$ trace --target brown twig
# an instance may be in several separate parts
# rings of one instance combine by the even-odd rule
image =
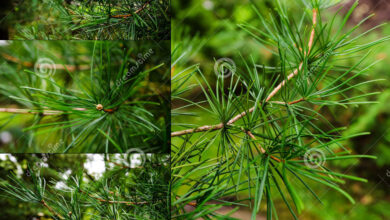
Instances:
[[[224,123],[219,123],[221,124],[213,125],[207,125],[203,126],[193,129],[188,129],[180,131],[173,132],[171,133],[171,137],[179,136],[187,134],[212,130],[216,130],[220,129],[224,127]],[[297,75],[300,70],[301,70],[303,66],[303,62],[301,62],[297,69],[295,69],[292,73],[287,76],[287,79],[283,80],[278,86],[273,89],[266,99],[265,102],[267,102],[280,91],[281,88],[292,78]],[[312,21],[313,25],[312,28],[308,45],[308,53],[306,54],[309,54],[313,45],[315,34],[315,29],[317,22],[317,10],[313,8],[313,16]],[[251,107],[251,108],[237,115],[230,120],[225,124],[230,125],[237,121],[243,117],[247,114],[253,112],[255,107]]]
[[[312,48],[314,40],[315,34],[315,30],[317,23],[317,9],[314,9],[312,10],[313,14],[312,20],[313,26],[311,32],[311,33],[308,45],[308,53],[309,55]]]
[[[5,59],[14,63],[17,63],[22,65],[25,67],[31,68],[35,67],[39,69],[40,68],[44,66],[46,66],[46,64],[40,64],[38,63],[34,64],[33,62],[23,61],[22,61],[18,58],[17,58],[5,53],[1,53],[1,54],[3,57]],[[67,70],[71,72],[73,72],[77,70],[86,70],[90,69],[90,66],[88,65],[84,65],[76,66],[72,65],[54,64],[49,64],[50,68],[61,70]]]
[[[185,134],[200,132],[212,130],[218,130],[222,128],[223,127],[223,123],[219,123],[221,124],[213,125],[207,125],[199,127],[194,129],[190,129],[179,131],[173,132],[171,133],[171,137],[184,135]]]
[[[53,210],[45,201],[46,200],[41,200],[41,205],[42,203],[44,207],[45,206],[48,210],[50,212],[54,215],[61,219],[65,219],[65,218]]]
[[[133,16],[133,14],[138,14],[140,12],[149,5],[151,1],[149,1],[145,3],[142,7],[137,10],[132,14],[118,15],[111,15],[112,18],[125,18]]]
[[[254,140],[257,140],[255,136],[250,132],[252,131],[243,131]],[[259,148],[262,154],[267,154],[266,150],[259,144],[256,145],[259,147]],[[280,162],[282,161],[278,158],[272,155],[270,155],[270,158],[278,162]]]
[[[66,113],[65,111],[51,110],[45,110],[47,109],[41,110],[22,109],[12,108],[0,108],[0,112],[14,113],[25,114],[41,114],[45,116],[52,115],[58,115]],[[103,109],[105,108],[99,109],[97,108],[98,111],[102,110],[107,113],[111,113],[115,112],[118,108],[117,106],[116,108],[110,109]],[[73,108],[73,110],[80,111],[85,111],[88,109],[84,108]]]
[[[188,205],[195,207],[197,206],[197,203],[195,202],[189,202]]]
[[[116,112],[114,111],[118,110],[119,107],[114,107],[116,108],[108,109],[103,109],[105,108],[101,109],[105,112],[110,113]]]
[[[14,113],[23,114],[41,114],[45,116],[52,115],[57,115],[65,113],[64,111],[50,110],[43,110],[43,111],[27,109],[26,109],[8,108],[0,108],[0,112]],[[81,111],[85,111],[88,109],[82,108],[73,108],[73,110]]]
[[[285,104],[291,105],[299,103],[306,100],[304,99],[306,98],[300,98],[300,99],[288,102],[274,101],[270,103],[282,104],[280,105],[287,105]]]
[[[195,207],[197,206],[197,202],[195,201],[191,202],[190,202],[186,205],[189,205]],[[176,199],[179,199],[181,197],[177,196],[176,195]]]
[[[279,92],[282,87],[291,79],[298,74],[299,71],[302,70],[303,62],[301,62],[298,68],[293,71],[293,72],[286,77],[288,78],[284,80],[279,84],[278,85],[278,86],[274,88],[272,92],[270,93],[265,102],[267,102],[274,96],[275,96],[276,93]]]

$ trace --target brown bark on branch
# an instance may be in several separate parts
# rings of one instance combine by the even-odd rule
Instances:
[[[57,115],[66,113],[64,111],[50,110],[36,110],[26,109],[8,108],[0,108],[0,112],[14,113],[23,114],[41,114],[46,116],[51,115]],[[88,109],[82,108],[73,108],[73,110],[81,111],[85,111]]]
[[[73,65],[53,64],[51,65],[50,63],[50,68],[61,70],[67,70],[71,72],[73,72],[77,70],[86,70],[90,69],[90,65],[81,65],[77,66]],[[19,59],[8,54],[4,53],[2,53],[3,58],[11,62],[20,64],[25,67],[32,68],[36,67],[39,68],[43,65],[46,65],[44,64],[35,64],[32,62],[22,61]]]
[[[299,103],[306,100],[304,99],[306,98],[300,98],[300,99],[288,102],[274,101],[270,102],[273,103],[279,104],[283,105],[287,105],[285,104],[291,105]]]
[[[56,212],[43,200],[42,199],[41,204],[43,204],[43,206],[45,206],[48,210],[50,212],[54,215],[61,219],[65,219],[65,218]]]
[[[254,140],[257,140],[255,136],[250,132],[252,131],[243,131]],[[259,148],[262,154],[267,154],[266,150],[259,144],[256,145],[259,147]],[[272,155],[270,155],[270,158],[278,162],[280,162],[282,161],[278,158]]]

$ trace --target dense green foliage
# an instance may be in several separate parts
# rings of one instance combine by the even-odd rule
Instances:
[[[136,219],[169,219],[169,199],[168,192],[169,170],[167,163],[170,157],[155,155],[145,157],[142,167],[136,166],[130,155],[121,154],[97,155],[76,155],[72,154],[62,155],[34,155],[19,154],[11,156],[13,160],[8,156],[1,161],[1,197],[0,202],[7,207],[2,213],[1,219],[25,219],[35,217],[41,212],[46,217],[50,216],[54,219],[67,219],[71,220],[82,219],[113,219],[117,220]],[[100,165],[104,172],[98,171],[91,166],[92,163],[95,167]],[[13,205],[12,200],[16,200],[20,205]],[[25,211],[14,211],[18,207]],[[33,209],[28,211],[28,203]],[[84,166],[90,162],[89,166]]]
[[[262,214],[269,219],[278,217],[282,219],[308,217],[303,208],[308,207],[313,214],[318,207],[305,204],[312,204],[312,198],[325,205],[325,210],[333,208],[328,202],[336,199],[343,205],[347,200],[354,205],[355,199],[349,193],[352,189],[342,187],[346,182],[355,181],[366,183],[366,179],[345,173],[339,166],[353,166],[362,158],[376,158],[368,155],[357,155],[353,148],[346,146],[350,139],[369,134],[359,129],[352,130],[344,127],[347,123],[334,123],[338,118],[336,112],[353,111],[360,104],[376,104],[373,97],[379,92],[372,92],[375,85],[381,84],[380,79],[373,79],[371,71],[377,62],[372,62],[367,54],[363,56],[362,51],[390,39],[377,37],[372,40],[366,37],[383,24],[366,32],[360,27],[370,16],[355,26],[347,28],[349,18],[358,4],[353,4],[342,18],[339,11],[333,16],[329,16],[328,10],[332,1],[303,1],[295,4],[282,1],[255,1],[256,4],[235,6],[232,2],[202,5],[207,9],[187,16],[188,11],[200,6],[196,1],[189,6],[178,3],[177,17],[172,24],[189,24],[173,34],[173,63],[174,73],[172,78],[173,118],[172,149],[172,193],[173,217],[179,219],[214,218],[221,215],[224,206],[237,207],[227,214],[240,218],[240,214],[235,216],[234,211],[250,208],[252,220]],[[202,23],[203,18],[214,18],[215,22]],[[235,58],[222,60],[218,59],[227,55]],[[292,215],[288,216],[280,210],[285,210]],[[318,218],[327,219],[320,212]],[[332,195],[331,199],[323,194]],[[340,193],[347,199],[342,200]],[[193,38],[197,30],[199,35]],[[232,23],[239,23],[238,28]]]
[[[126,0],[122,1],[104,0],[94,1],[74,0],[70,1],[56,0],[53,1],[49,0],[40,1],[34,0],[32,1],[12,1],[12,7],[6,7],[2,8],[4,16],[1,20],[0,25],[4,27],[8,27],[8,32],[9,39],[45,39],[58,40],[62,39],[103,40],[122,40],[127,39],[131,40],[148,39],[162,40],[166,39],[170,39],[170,23],[169,0]]]
[[[169,124],[169,56],[166,49],[169,45],[163,42],[160,46],[150,42],[139,43],[112,41],[103,42],[39,41],[14,41],[0,47],[2,57],[0,67],[0,98],[2,103],[0,129],[12,138],[4,142],[2,151],[11,152],[46,152],[50,153],[63,152],[104,152],[109,153],[118,152],[123,153],[133,148],[139,148],[146,152],[169,152],[169,145],[167,140]]]

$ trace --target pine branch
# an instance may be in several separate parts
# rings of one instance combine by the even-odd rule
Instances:
[[[278,2],[274,16],[264,18],[259,8],[253,6],[265,30],[257,28],[249,23],[240,25],[243,30],[251,35],[274,55],[279,58],[280,67],[257,65],[255,59],[250,60],[253,69],[243,56],[243,63],[247,70],[245,74],[235,74],[236,68],[226,65],[217,70],[223,73],[230,69],[229,81],[224,77],[218,77],[215,89],[210,85],[209,81],[196,65],[184,68],[174,78],[173,97],[189,103],[179,108],[172,114],[180,119],[176,123],[181,126],[190,125],[182,120],[187,116],[198,115],[197,111],[183,112],[186,108],[195,106],[200,108],[201,114],[211,114],[219,119],[218,124],[195,127],[182,131],[172,132],[171,136],[186,135],[173,143],[172,172],[172,184],[174,217],[187,219],[210,218],[218,218],[218,207],[236,205],[253,204],[251,219],[256,219],[259,212],[267,215],[267,220],[277,215],[275,201],[282,199],[295,219],[301,214],[305,203],[297,185],[302,184],[319,200],[318,194],[305,182],[310,180],[336,190],[354,204],[354,198],[338,184],[344,184],[346,179],[367,182],[365,179],[336,172],[329,169],[328,161],[338,161],[346,159],[375,158],[367,155],[342,155],[351,153],[342,145],[344,141],[367,133],[363,132],[351,135],[345,135],[338,133],[345,127],[334,127],[326,115],[306,105],[334,107],[370,103],[363,98],[376,93],[365,94],[363,89],[344,93],[370,82],[356,83],[357,77],[365,73],[371,66],[361,67],[367,55],[351,66],[339,63],[338,57],[361,51],[389,39],[388,37],[361,45],[355,40],[359,37],[348,39],[352,34],[366,19],[343,34],[344,27],[358,3],[354,4],[338,27],[337,35],[333,35],[333,23],[322,24],[318,9],[326,7],[322,3],[313,0],[309,6],[311,10],[302,15],[302,19],[312,17],[311,24],[304,26],[302,20],[297,23],[293,17],[288,16],[288,8]],[[191,79],[194,72],[201,75],[204,83],[198,82],[205,96],[205,101],[197,101],[181,97],[192,90]],[[185,49],[179,44],[175,50],[179,52],[173,66],[187,57]],[[272,87],[263,88],[268,74],[280,74],[280,79],[271,80]],[[231,202],[220,199],[233,194],[238,196],[241,191],[245,196]],[[329,124],[332,129],[322,130],[322,123]],[[237,106],[246,106],[238,111]],[[206,131],[198,135],[192,133]],[[223,201],[215,205],[213,201]],[[210,155],[209,148],[214,150]],[[263,75],[257,70],[261,68]],[[204,107],[204,103],[208,104],[208,108]],[[326,98],[333,95],[333,99]]]
[[[42,199],[41,204],[46,207],[49,211],[50,212],[54,215],[61,219],[66,219],[52,209],[46,202],[47,201],[43,200]]]
[[[244,131],[248,136],[254,140],[257,140],[255,136],[253,135],[251,131]],[[256,145],[259,147],[259,148],[262,154],[267,154],[266,150],[259,144]],[[278,162],[280,162],[282,161],[278,158],[272,155],[269,156],[274,160]]]
[[[157,148],[157,143],[165,143],[163,134],[165,127],[160,119],[167,117],[162,109],[154,108],[158,105],[164,106],[168,103],[161,99],[157,99],[158,95],[154,91],[155,87],[166,87],[165,78],[169,75],[157,74],[164,71],[159,49],[147,44],[136,46],[129,42],[84,42],[68,44],[57,42],[38,43],[30,42],[23,46],[16,40],[0,51],[0,57],[7,61],[4,65],[8,68],[1,76],[2,81],[9,82],[2,85],[0,94],[11,103],[18,103],[13,106],[0,106],[0,112],[17,115],[29,114],[41,117],[55,116],[55,122],[43,120],[30,125],[27,131],[41,134],[52,131],[56,131],[58,135],[67,136],[65,143],[58,151],[72,151],[83,148],[96,152],[124,152],[133,146],[142,145],[147,152],[153,151]],[[44,72],[34,71],[38,60],[41,55],[35,53],[24,58],[29,50],[33,51],[36,47],[55,54],[66,62],[76,60],[81,56],[90,56],[88,67],[89,71],[75,71],[76,74],[64,70],[57,73],[48,68]],[[136,68],[129,64],[133,62],[132,54],[136,54],[142,50],[145,54],[144,63]],[[90,144],[82,140],[95,134],[94,142]],[[148,76],[153,76],[153,82],[155,74],[158,80],[151,86]],[[168,91],[162,91],[161,98],[169,95]],[[65,49],[70,47],[74,53],[68,54]],[[29,150],[36,151],[31,149],[30,142],[25,142]],[[47,53],[46,58],[53,60],[52,55]],[[168,150],[167,144],[158,149]],[[40,148],[40,141],[33,147]],[[123,50],[115,50],[115,48],[127,48]],[[68,115],[71,117],[57,117],[62,115]],[[101,129],[100,133],[94,133],[97,129]],[[131,137],[123,134],[132,133]],[[2,57],[3,52],[8,60]],[[121,132],[117,132],[117,128],[121,128]],[[14,49],[21,47],[26,50]],[[66,129],[69,125],[73,129]],[[39,132],[37,128],[44,128]],[[22,65],[29,67],[24,69]],[[71,138],[73,133],[75,138]]]
[[[58,115],[66,113],[65,111],[49,110],[43,110],[43,111],[27,109],[26,109],[8,108],[0,108],[0,112],[12,113],[25,114],[40,114],[45,116],[54,115]],[[85,111],[88,109],[82,108],[73,108],[73,110],[80,111]]]
[[[33,110],[29,109],[25,109],[9,108],[0,108],[0,112],[12,113],[25,114],[39,114],[47,116],[48,115],[55,115],[64,113],[62,111],[48,110],[47,110],[36,112]]]
[[[109,165],[99,176],[91,177],[92,173],[87,169],[80,169],[87,161],[87,157],[79,155],[62,155],[54,154],[46,158],[45,163],[49,164],[45,168],[33,169],[28,168],[28,176],[32,181],[26,179],[11,172],[7,179],[1,179],[0,190],[2,194],[25,203],[36,204],[41,204],[38,211],[45,211],[54,219],[118,219],[115,217],[120,217],[120,219],[145,219],[141,217],[146,213],[158,219],[167,219],[169,212],[167,208],[168,202],[168,198],[169,167],[165,165],[157,169],[149,168],[149,163],[154,161],[167,160],[170,158],[165,155],[146,155],[145,169],[139,170],[129,170],[125,172]],[[28,164],[36,164],[42,160],[42,158],[34,155],[26,159]],[[120,163],[123,158],[115,155],[107,155],[108,159]],[[53,169],[57,166],[53,162],[58,162],[68,168],[59,170]],[[92,159],[102,165],[106,164],[105,160],[97,159]],[[64,177],[64,174],[71,170],[75,175]],[[49,185],[46,185],[46,178],[50,178]],[[22,156],[15,155],[18,162]],[[40,172],[44,169],[48,172]],[[48,187],[52,190],[44,190]],[[57,187],[60,182],[61,186]]]
[[[219,123],[221,124],[213,125],[207,125],[199,127],[194,129],[190,129],[179,131],[173,132],[171,133],[171,137],[179,136],[192,133],[201,132],[212,130],[216,130],[220,129],[224,127],[224,123]],[[295,76],[299,73],[298,72],[302,70],[303,62],[301,62],[298,68],[293,71],[292,73],[287,76],[287,79],[283,80],[278,86],[273,89],[266,99],[265,102],[267,102],[278,93],[283,86],[290,80]],[[317,22],[317,10],[313,8],[313,12],[312,23],[313,23],[309,41],[308,46],[308,51],[307,56],[310,52],[313,45],[315,33],[315,29]],[[227,122],[227,125],[230,125],[234,123],[249,113],[252,113],[256,107],[252,107],[252,108],[237,115]]]
[[[288,102],[274,101],[270,102],[272,103],[284,105],[288,104],[286,105],[291,105],[299,103],[303,101],[306,101],[305,98],[300,98],[300,99]]]
[[[35,110],[27,109],[7,108],[0,108],[0,112],[12,113],[25,114],[38,114],[46,116],[53,115],[59,115],[69,113],[65,111],[51,110]],[[101,104],[97,104],[96,106],[96,110],[100,111],[101,110],[108,113],[112,113],[116,111],[119,108],[106,109],[105,110]],[[74,108],[71,110],[78,111],[86,111],[89,109],[83,108]]]

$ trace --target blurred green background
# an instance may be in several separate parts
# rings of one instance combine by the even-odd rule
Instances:
[[[342,187],[356,199],[357,203],[352,205],[338,193],[323,186],[312,186],[325,204],[320,204],[301,187],[301,195],[306,203],[300,219],[322,219],[326,220],[341,219],[390,219],[390,186],[390,133],[388,129],[390,125],[390,75],[389,71],[390,55],[390,44],[386,42],[375,48],[365,62],[365,66],[377,60],[382,59],[380,63],[376,65],[359,80],[385,79],[369,86],[362,87],[364,91],[370,92],[377,91],[381,93],[374,98],[379,102],[375,104],[356,106],[346,109],[339,107],[324,109],[322,113],[337,127],[344,126],[348,127],[344,135],[368,130],[371,134],[349,140],[343,144],[355,154],[368,154],[377,156],[378,160],[355,160],[332,163],[332,170],[369,179],[367,183],[349,181]],[[220,58],[231,58],[237,66],[238,71],[244,69],[242,56],[247,61],[252,59],[258,64],[273,66],[279,65],[274,56],[236,25],[242,23],[248,23],[256,27],[262,27],[249,1],[240,1],[228,0],[222,1],[200,0],[172,1],[172,48],[174,61],[183,55],[182,59],[172,67],[172,76],[194,64],[199,64],[201,70],[208,78],[210,83],[215,82],[214,65],[216,60]],[[375,13],[374,17],[364,24],[355,34],[361,33],[377,25],[390,20],[390,2],[386,0],[381,1],[371,0],[361,0],[347,26],[351,27],[370,14]],[[189,110],[198,113],[198,117],[175,117],[172,123],[190,123],[200,125],[212,124],[213,120],[207,114],[196,109]],[[362,44],[381,37],[390,35],[390,25],[385,25],[374,32],[361,39]],[[281,1],[287,4],[292,14],[297,21],[301,15],[299,10],[305,10],[301,1]],[[274,1],[268,0],[255,0],[254,2],[263,14],[274,13],[273,6]],[[276,202],[279,218],[284,219],[293,219],[282,200]],[[354,1],[339,1],[343,7],[337,17],[335,26],[342,21],[343,16]],[[187,94],[187,98],[194,101],[205,100],[199,87]],[[338,10],[338,6],[322,11],[322,19],[327,20]],[[249,210],[241,210],[235,216],[245,219]],[[171,108],[181,107],[186,103],[174,101]],[[350,66],[356,59],[352,58],[346,61]],[[173,126],[172,131],[179,131],[182,127]],[[196,83],[195,76],[190,83]]]

